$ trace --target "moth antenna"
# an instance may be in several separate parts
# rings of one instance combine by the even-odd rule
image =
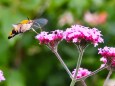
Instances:
[[[28,20],[31,20],[29,19],[31,18],[27,17]]]

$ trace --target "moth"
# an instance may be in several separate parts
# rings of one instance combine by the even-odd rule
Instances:
[[[12,24],[13,28],[8,37],[8,39],[10,39],[17,35],[21,33],[23,33],[27,31],[32,29],[34,31],[37,33],[35,30],[35,29],[39,29],[40,28],[41,29],[42,28],[47,24],[48,20],[44,18],[38,18],[40,19],[31,20],[27,19],[29,20],[24,20],[17,24],[13,24],[13,26]]]

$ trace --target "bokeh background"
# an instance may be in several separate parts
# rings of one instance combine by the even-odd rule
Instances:
[[[9,32],[12,30],[12,24],[18,23],[28,17],[31,19],[43,18],[47,18],[49,23],[45,26],[44,31],[49,31],[57,29],[62,29],[64,30],[74,24],[79,24],[91,27],[95,27],[102,31],[103,37],[105,41],[104,44],[100,44],[96,49],[93,45],[88,46],[86,50],[83,57],[82,65],[80,65],[84,68],[88,68],[91,71],[93,71],[100,67],[101,63],[99,60],[100,59],[100,55],[98,55],[98,50],[97,52],[98,47],[111,46],[115,46],[115,0],[0,0],[0,68],[4,73],[6,80],[0,83],[0,86],[69,86],[71,80],[68,75],[62,67],[56,57],[47,47],[43,45],[39,45],[39,43],[35,38],[36,34],[31,31],[29,31],[23,34],[17,36],[9,40],[8,39]],[[65,62],[71,71],[75,68],[78,55],[78,52],[73,44],[62,41],[59,46],[59,52]],[[103,70],[97,74],[92,77],[89,77],[86,81],[88,85],[89,86],[102,86],[104,80],[108,72],[107,70]],[[115,85],[115,74],[113,73],[111,77],[111,81],[110,84],[114,83]],[[79,82],[77,86],[80,86]]]

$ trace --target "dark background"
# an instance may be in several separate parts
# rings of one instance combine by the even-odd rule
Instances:
[[[64,30],[69,27],[73,24],[79,24],[91,27],[95,27],[102,31],[103,37],[105,41],[104,44],[101,44],[97,47],[92,46],[94,45],[90,45],[86,50],[84,54],[82,64],[81,66],[90,70],[91,71],[93,71],[100,67],[101,63],[99,60],[100,59],[100,55],[98,55],[98,47],[111,46],[115,47],[115,0],[0,0],[0,68],[4,73],[6,80],[0,83],[0,86],[69,86],[71,80],[65,70],[64,70],[54,54],[44,45],[39,45],[39,43],[35,38],[36,34],[31,31],[29,31],[23,34],[17,36],[8,41],[8,37],[9,33],[12,29],[12,24],[18,23],[28,17],[31,19],[34,19],[43,17],[48,19],[48,23],[45,27],[44,31],[49,31],[57,29],[62,29]],[[74,45],[73,44],[62,41],[59,46],[59,52],[65,62],[71,71],[75,68],[78,55],[78,53]],[[102,86],[103,83],[106,76],[108,72],[107,70],[103,70],[97,74],[92,77],[89,77],[86,81],[88,85],[89,86]],[[92,13],[96,13],[98,14],[103,13],[105,14],[101,16],[107,15],[107,17],[103,22],[99,24],[95,24],[89,23],[85,21],[84,16],[88,11]],[[115,84],[115,80],[113,79],[115,76],[114,71],[110,79],[114,80],[114,84]]]

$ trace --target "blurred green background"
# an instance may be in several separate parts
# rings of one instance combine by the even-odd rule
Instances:
[[[95,27],[102,31],[103,37],[106,43],[102,44],[95,48],[92,44],[87,48],[83,58],[82,65],[80,65],[84,68],[88,68],[91,71],[93,71],[100,67],[101,63],[99,60],[100,59],[100,55],[98,55],[98,50],[97,52],[98,47],[111,46],[115,46],[115,0],[0,0],[0,69],[3,70],[6,80],[0,83],[0,86],[69,86],[71,80],[59,62],[56,57],[47,47],[43,45],[39,45],[39,43],[35,38],[36,34],[31,31],[29,31],[23,34],[17,36],[12,39],[8,40],[7,36],[8,38],[9,33],[12,29],[12,24],[18,23],[28,17],[31,19],[34,19],[43,17],[48,19],[48,23],[45,27],[44,31],[49,31],[57,29],[61,29],[65,30],[66,28],[71,26],[73,24],[80,24],[91,27]],[[78,55],[78,53],[74,45],[73,44],[62,41],[59,46],[59,52],[65,62],[71,71],[75,68]],[[104,80],[108,72],[107,70],[103,70],[97,74],[92,77],[89,77],[86,81],[88,85],[89,86],[102,86]],[[92,21],[88,22],[88,20],[83,16],[87,16],[88,12],[91,16],[87,18],[92,18]],[[113,80],[115,76],[114,72],[111,78]]]

